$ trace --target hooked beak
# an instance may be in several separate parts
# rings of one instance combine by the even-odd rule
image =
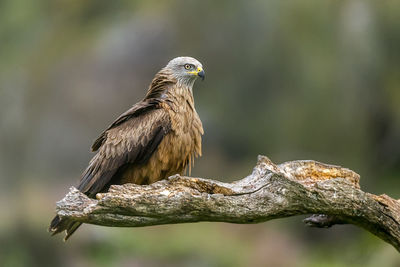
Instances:
[[[203,81],[205,77],[205,74],[204,70],[200,67],[198,67],[197,70],[188,72],[189,73],[193,75],[198,75],[196,76],[200,77]]]
[[[203,71],[202,68],[197,74],[204,82],[205,74],[204,69]]]

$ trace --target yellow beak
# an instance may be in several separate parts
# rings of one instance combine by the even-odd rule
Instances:
[[[187,73],[193,74],[199,76],[203,81],[205,77],[205,73],[204,70],[200,67],[198,67],[196,71],[192,71]]]

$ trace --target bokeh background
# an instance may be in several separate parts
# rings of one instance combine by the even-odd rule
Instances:
[[[98,134],[121,113],[142,98],[154,74],[172,58],[182,55],[194,56],[203,63],[207,76],[205,82],[197,82],[194,90],[196,106],[204,125],[203,157],[197,161],[192,175],[228,181],[236,180],[250,173],[258,154],[268,155],[275,163],[297,159],[311,159],[345,166],[361,174],[361,184],[364,190],[377,194],[385,193],[400,199],[400,1],[345,0],[341,1],[224,1],[204,0],[200,1],[62,0],[1,0],[0,6],[0,266],[388,266],[400,266],[400,258],[395,249],[367,232],[350,225],[336,226],[331,229],[308,229],[301,222],[301,217],[282,219],[256,225],[238,225],[219,223],[202,223],[141,228],[109,228],[85,225],[65,244],[59,236],[51,238],[46,231],[49,222],[54,214],[55,202],[63,197],[70,185],[76,184],[81,173],[92,156],[89,147]]]

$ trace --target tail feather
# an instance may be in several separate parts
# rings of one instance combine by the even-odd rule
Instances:
[[[56,215],[51,222],[48,231],[51,232],[52,236],[59,233],[63,232],[65,229],[66,235],[64,238],[64,241],[68,240],[71,235],[77,230],[82,223],[72,220],[64,218],[59,217],[61,216]]]

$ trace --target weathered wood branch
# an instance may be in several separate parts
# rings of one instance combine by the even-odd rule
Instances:
[[[294,161],[276,165],[264,156],[259,156],[258,162],[251,175],[232,183],[225,183],[208,179],[186,177],[177,175],[150,185],[143,186],[132,184],[111,187],[108,193],[98,193],[95,199],[91,199],[72,187],[64,199],[57,203],[57,212],[60,217],[67,217],[85,223],[107,226],[139,227],[153,225],[206,221],[239,223],[246,224],[263,222],[273,219],[304,214],[316,214],[304,220],[307,225],[315,227],[329,227],[335,224],[350,223],[364,228],[392,245],[400,252],[400,202],[385,195],[379,196],[364,192],[359,188],[359,175],[351,170],[337,166],[329,165],[313,161]]]

